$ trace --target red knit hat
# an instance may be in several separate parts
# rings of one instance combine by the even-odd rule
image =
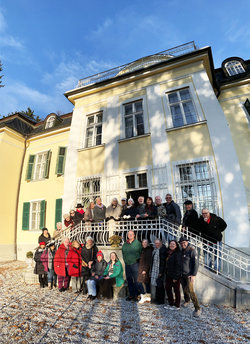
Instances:
[[[43,245],[46,246],[46,243],[44,242],[39,242],[39,245]]]
[[[102,251],[98,251],[97,255],[96,256],[96,257],[101,256],[103,258],[104,257]]]

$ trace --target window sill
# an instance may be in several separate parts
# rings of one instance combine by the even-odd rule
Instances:
[[[118,140],[118,143],[131,140],[136,139],[147,137],[151,135],[151,133],[147,133],[142,135],[136,136],[135,136],[128,138],[123,138]]]
[[[78,152],[82,151],[89,150],[101,147],[105,147],[105,143],[103,144],[97,145],[89,147],[80,148],[77,150]]]
[[[26,180],[26,182],[31,183],[38,182],[50,179],[48,178],[40,178],[42,179],[38,179]]]
[[[180,129],[192,127],[202,125],[208,122],[206,121],[208,120],[205,120],[201,121],[194,123],[181,126],[177,127],[174,127],[166,129],[166,133],[167,132],[178,130]]]

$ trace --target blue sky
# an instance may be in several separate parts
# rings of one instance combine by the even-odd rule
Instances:
[[[0,115],[6,115],[11,112],[25,110],[28,106],[35,110],[35,114],[44,117],[51,112],[59,111],[63,113],[72,111],[73,105],[64,97],[63,93],[75,87],[79,79],[166,49],[194,40],[199,47],[212,46],[215,67],[219,67],[224,59],[231,56],[238,56],[244,59],[250,59],[250,27],[249,22],[250,0],[240,0],[236,2],[231,0],[163,0],[133,0],[120,1],[50,0],[37,1],[33,0],[0,0],[0,56],[4,69],[4,75],[3,82],[6,86],[0,89]]]

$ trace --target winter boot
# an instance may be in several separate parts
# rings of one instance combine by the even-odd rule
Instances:
[[[51,282],[49,287],[52,291],[53,287],[53,282]]]

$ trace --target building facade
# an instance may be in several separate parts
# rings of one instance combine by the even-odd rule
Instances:
[[[249,247],[249,209],[250,199],[249,195],[250,181],[249,173],[250,155],[248,148],[250,140],[249,127],[250,63],[237,58],[231,58],[224,61],[221,68],[214,69],[211,48],[207,47],[198,50],[192,42],[164,52],[143,58],[128,64],[94,76],[80,80],[78,87],[64,94],[74,106],[73,115],[64,115],[71,121],[60,129],[53,125],[49,115],[41,125],[44,129],[37,133],[33,133],[29,139],[23,162],[19,194],[16,234],[18,259],[22,259],[32,241],[36,243],[38,233],[33,224],[44,217],[46,226],[51,230],[55,225],[55,214],[68,213],[78,201],[86,205],[98,196],[102,197],[103,203],[108,205],[113,197],[132,197],[136,200],[139,195],[152,196],[160,195],[164,199],[166,193],[171,193],[181,208],[185,200],[192,199],[198,212],[204,207],[224,218],[228,225],[224,238],[225,242],[235,247]],[[66,167],[62,176],[54,173],[60,157]],[[29,210],[29,223],[25,222],[25,212]],[[46,211],[43,211],[43,201],[46,201]],[[21,174],[16,170],[16,179]],[[27,179],[32,174],[34,179]]]

